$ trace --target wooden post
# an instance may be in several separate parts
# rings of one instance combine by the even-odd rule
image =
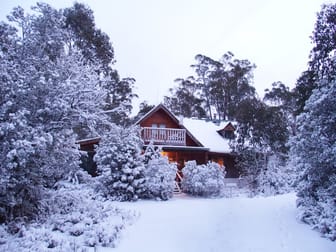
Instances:
[[[204,157],[205,159],[205,164],[209,163],[208,162],[209,157],[208,156],[208,151],[205,151]]]

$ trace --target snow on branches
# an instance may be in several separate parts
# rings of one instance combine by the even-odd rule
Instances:
[[[139,197],[143,197],[145,190],[145,186],[144,165],[142,161],[141,151],[143,142],[140,137],[138,128],[134,127],[124,128],[116,126],[101,141],[97,148],[97,152],[94,158],[96,162],[100,180],[101,180],[102,184],[99,189],[107,196],[111,196],[113,199],[122,201],[137,200]]]
[[[216,196],[220,194],[224,186],[224,182],[225,172],[224,167],[219,166],[218,163],[210,162],[206,165],[197,165],[195,161],[188,161],[183,169],[182,190],[187,193],[192,195],[203,196]]]
[[[144,172],[146,179],[145,185],[146,189],[146,197],[150,198],[166,200],[172,198],[175,186],[175,180],[177,168],[176,164],[170,164],[167,157],[161,156],[160,149],[156,148],[151,144],[149,144],[146,149],[144,154],[145,160],[145,170]]]

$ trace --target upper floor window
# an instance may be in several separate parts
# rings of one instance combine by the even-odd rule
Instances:
[[[232,139],[236,136],[234,136],[234,131],[228,130],[224,130],[223,135],[224,138],[228,139]]]
[[[235,129],[233,125],[232,125],[230,121],[225,127],[220,130],[217,131],[221,136],[227,139],[233,139],[235,138],[235,134],[234,133]]]
[[[151,127],[154,128],[162,128],[160,129],[165,128],[166,128],[166,125],[164,124],[159,124],[159,125],[155,123],[153,123]]]

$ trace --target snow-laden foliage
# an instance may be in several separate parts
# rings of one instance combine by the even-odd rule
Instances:
[[[265,195],[274,195],[287,193],[292,190],[293,180],[295,175],[293,169],[287,164],[286,159],[275,156],[270,156],[267,160],[267,167],[262,173],[258,174],[257,182],[259,183],[258,188],[259,192]]]
[[[101,184],[99,188],[106,196],[110,196],[112,199],[121,201],[136,200],[140,197],[143,197],[145,190],[145,182],[143,158],[141,155],[142,147],[143,143],[139,134],[139,129],[135,127],[124,128],[115,126],[100,142],[96,150],[96,154],[94,159],[97,164],[97,168]]]
[[[244,178],[251,196],[260,194],[265,195],[271,195],[282,194],[291,191],[293,186],[293,181],[296,175],[293,170],[292,165],[288,164],[287,157],[282,155],[279,153],[271,155],[265,154],[267,153],[258,152],[252,148],[247,148],[242,151],[240,156],[238,156],[237,160],[241,168],[242,168],[241,173],[242,178]]]
[[[268,156],[286,157],[288,151],[287,144],[289,133],[286,114],[282,108],[270,106],[257,99],[247,99],[241,103],[237,111],[237,127],[236,133],[237,137],[230,143],[236,155],[236,163],[240,170],[241,174],[246,180],[248,182],[251,193],[256,194],[263,190],[263,189],[259,187],[265,178],[261,177],[268,171]]]
[[[224,167],[222,167],[216,163],[210,162],[206,165],[197,165],[195,161],[188,161],[183,169],[183,179],[181,185],[183,191],[189,194],[199,196],[218,196],[221,192],[224,186],[224,182],[225,172]]]
[[[65,29],[64,18],[62,11],[58,11],[45,4],[38,4],[35,9],[35,13],[31,15],[25,15],[23,9],[19,7],[13,10],[9,18],[19,29],[4,23],[0,23],[0,40],[2,44],[0,51],[0,151],[0,222],[12,220],[17,217],[24,217],[30,219],[37,215],[47,191],[58,181],[66,178],[68,174],[79,169],[80,155],[78,147],[75,143],[78,134],[84,137],[96,135],[103,125],[107,124],[103,110],[105,97],[107,92],[102,88],[106,78],[100,75],[98,67],[83,60],[83,56],[76,46],[69,46],[72,34],[70,30]]]
[[[172,198],[175,186],[175,180],[177,169],[176,164],[170,164],[168,158],[160,155],[160,150],[155,148],[151,143],[146,149],[144,154],[145,162],[145,171],[144,171],[146,182],[145,181],[146,193],[146,197],[150,198],[166,200]]]
[[[7,225],[0,226],[0,251],[14,251],[18,249],[21,251],[88,251],[89,247],[103,246],[104,247],[115,247],[123,229],[134,221],[136,217],[135,213],[115,207],[112,202],[103,200],[92,188],[89,184],[73,183],[66,181],[62,181],[57,183],[57,189],[48,192],[48,199],[45,203],[46,216],[38,222],[24,223],[26,222],[12,222]],[[83,178],[89,183],[94,183],[93,179]]]
[[[298,195],[297,205],[301,211],[301,219],[306,222],[312,225],[327,237],[333,240],[336,240],[336,140],[336,81],[328,83],[322,83],[321,87],[314,90],[312,95],[306,103],[305,110],[297,119],[298,124],[297,133],[291,140],[291,153],[293,158],[293,162],[299,175],[297,183]]]

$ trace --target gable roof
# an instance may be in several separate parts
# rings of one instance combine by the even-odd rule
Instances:
[[[136,125],[140,123],[148,118],[156,112],[161,109],[165,111],[169,116],[172,120],[178,124],[180,124],[180,122],[174,114],[165,106],[161,103],[160,104],[156,106],[153,108],[143,116],[137,121],[135,123]]]
[[[222,129],[221,127],[218,131],[217,129],[217,132],[222,135],[225,134],[223,133],[227,131],[232,132],[236,130],[234,126],[233,126],[231,122],[228,122]]]
[[[204,145],[188,130],[174,114],[165,106],[161,103],[152,109],[137,121],[135,124],[138,125],[145,120],[161,109],[176,123],[180,126],[181,129],[185,129],[186,130],[186,134],[200,147],[204,147]]]
[[[229,144],[230,140],[222,137],[218,132],[225,129],[228,125],[232,126],[231,122],[221,122],[218,126],[211,121],[201,120],[198,119],[184,118],[183,121],[184,126],[202,143],[202,145],[208,148],[210,152],[226,153],[230,153],[231,149]]]

